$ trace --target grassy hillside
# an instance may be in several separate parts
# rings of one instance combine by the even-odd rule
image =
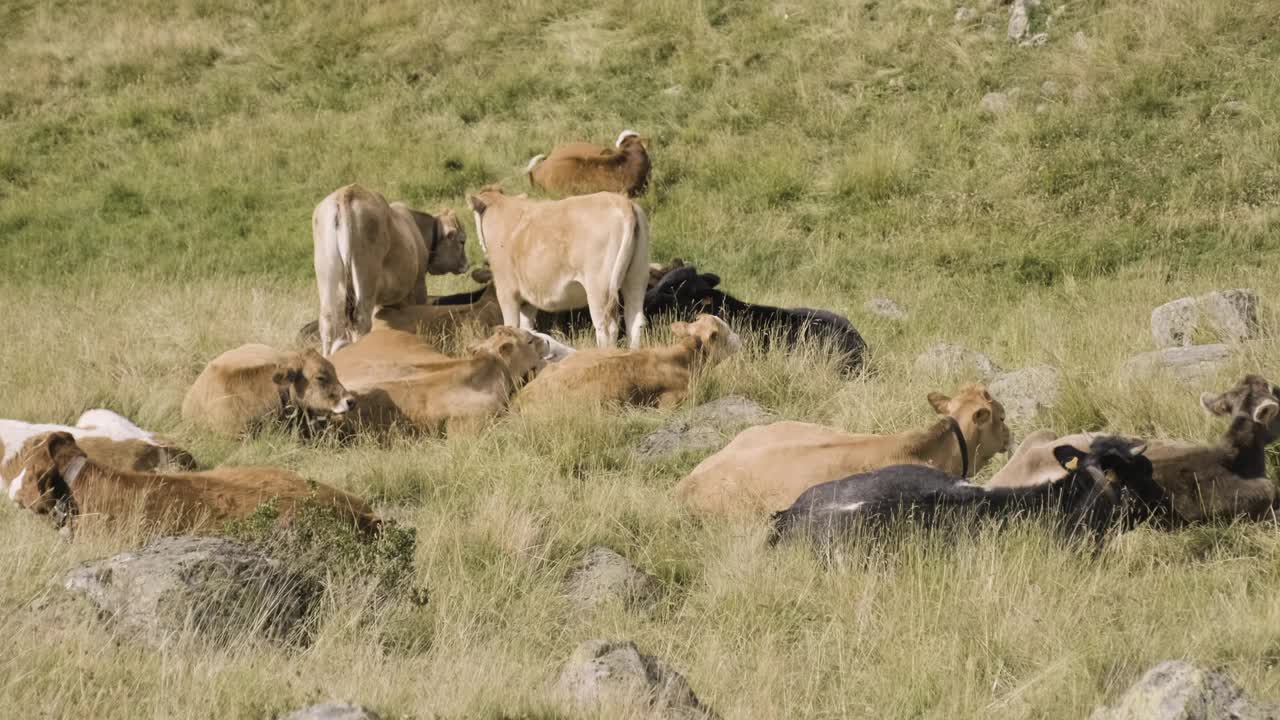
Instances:
[[[1039,528],[827,568],[799,547],[765,548],[763,523],[706,521],[686,514],[668,492],[700,456],[647,466],[632,459],[635,440],[671,417],[653,410],[507,419],[480,436],[335,450],[275,434],[244,443],[202,435],[179,419],[181,395],[211,356],[245,341],[290,346],[299,325],[315,315],[309,213],[333,188],[356,181],[423,208],[464,207],[464,193],[492,181],[522,191],[527,158],[573,138],[609,142],[626,126],[648,136],[655,172],[647,197],[656,260],[680,256],[722,276],[726,290],[756,301],[829,308],[847,314],[873,347],[872,374],[846,381],[818,358],[747,352],[714,371],[697,387],[697,401],[746,393],[780,416],[864,431],[895,432],[929,420],[925,395],[969,378],[918,374],[912,358],[940,340],[986,352],[1004,369],[1049,363],[1063,370],[1063,402],[1024,428],[1099,429],[1192,440],[1214,439],[1225,428],[1196,407],[1200,390],[1224,389],[1249,370],[1280,380],[1274,340],[1239,346],[1232,367],[1204,386],[1121,378],[1120,362],[1152,347],[1147,318],[1155,304],[1218,287],[1253,287],[1262,295],[1264,328],[1275,327],[1280,201],[1280,22],[1270,2],[1046,0],[1032,11],[1033,30],[1050,33],[1045,47],[1021,47],[1005,39],[1006,7],[973,0],[979,19],[957,24],[951,2],[509,2],[267,3],[209,0],[74,3],[9,0],[0,12],[0,417],[71,422],[82,409],[106,405],[181,440],[205,463],[276,463],[371,498],[384,514],[418,529],[417,578],[432,602],[371,609],[356,588],[334,591],[314,646],[300,653],[247,639],[220,650],[187,638],[160,654],[118,641],[87,613],[48,612],[48,579],[79,561],[133,546],[128,531],[61,542],[41,520],[0,509],[0,635],[16,640],[0,660],[0,705],[34,716],[260,717],[335,695],[406,717],[495,717],[561,712],[544,689],[578,641],[597,636],[627,637],[681,669],[702,698],[726,717],[1079,718],[1168,656],[1222,665],[1257,695],[1280,698],[1280,540],[1273,525],[1126,535],[1099,557],[1057,545]],[[560,579],[587,546],[606,543],[662,579],[665,601],[652,619],[616,608],[585,616],[563,599]],[[864,301],[887,295],[912,313],[903,323],[867,314]],[[1008,113],[980,111],[986,92],[1012,94]],[[464,288],[464,280],[431,278],[433,292]]]

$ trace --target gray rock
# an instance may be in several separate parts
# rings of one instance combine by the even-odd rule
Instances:
[[[1038,114],[1043,114],[1049,112],[1049,105],[1045,103],[1038,103],[1035,107],[1035,112]]]
[[[653,611],[660,599],[661,593],[661,584],[656,578],[640,570],[625,557],[604,546],[594,546],[588,550],[569,574],[566,583],[567,594],[577,607],[587,611],[612,602],[620,602],[629,609],[647,614]]]
[[[1046,45],[1049,39],[1049,36],[1047,32],[1041,32],[1033,35],[1020,43],[1020,45],[1030,47],[1040,47]]]
[[[1231,357],[1230,347],[1222,344],[1216,344],[1165,349],[1141,354],[1129,359],[1122,368],[1122,373],[1129,376],[1138,376],[1165,373],[1177,380],[1190,384],[1201,384],[1212,379],[1226,367]]]
[[[976,9],[962,6],[957,9],[954,16],[954,22],[964,24],[975,22],[979,18],[979,14]]]
[[[1200,668],[1182,661],[1166,661],[1150,670],[1109,708],[1099,707],[1091,715],[1089,720],[1280,720],[1280,706],[1255,704],[1245,694],[1243,690],[1224,674]]]
[[[1053,97],[1057,96],[1060,90],[1058,83],[1052,80],[1045,80],[1041,86],[1041,94],[1045,97]]]
[[[375,712],[363,707],[344,702],[330,701],[295,710],[284,716],[281,720],[381,720],[379,715]]]
[[[982,111],[992,115],[1000,115],[1005,113],[1009,110],[1011,105],[1009,95],[997,92],[991,92],[984,95],[980,102],[980,108]]]
[[[1257,294],[1252,289],[1234,289],[1211,293],[1193,298],[1184,298],[1167,303],[1153,310],[1151,316],[1152,335],[1158,347],[1188,346],[1194,344],[1196,331],[1202,329],[1216,336],[1218,340],[1225,342],[1253,339],[1258,336]]]
[[[154,644],[161,644],[187,630],[196,630],[212,640],[225,640],[242,633],[260,634],[277,639],[293,638],[301,629],[321,591],[316,583],[289,569],[280,562],[242,544],[221,538],[207,537],[169,537],[158,540],[138,550],[82,565],[65,576],[62,585],[73,593],[85,596],[115,628]]]
[[[672,419],[669,423],[641,439],[635,452],[641,459],[651,461],[671,456],[686,451],[718,449],[733,434],[747,426],[763,424],[773,420],[772,416],[754,401],[739,395],[732,395],[698,406],[686,414]]]
[[[1082,103],[1088,101],[1092,96],[1092,92],[1088,86],[1081,84],[1072,89],[1072,98],[1075,102]]]
[[[1214,114],[1239,115],[1243,114],[1250,108],[1246,102],[1238,100],[1233,100],[1222,103],[1216,106],[1213,110]]]
[[[1051,366],[1043,365],[1000,374],[989,383],[988,388],[991,394],[1004,406],[1009,423],[1013,425],[1024,425],[1033,421],[1042,410],[1051,409],[1057,405],[1060,396],[1061,374],[1059,370]]]
[[[641,654],[633,642],[596,639],[581,643],[566,663],[559,677],[557,689],[572,704],[584,709],[598,708],[606,704],[611,707],[631,705],[647,709],[655,716],[675,720],[705,720],[718,717],[698,699],[683,676],[658,659]]]
[[[669,87],[663,90],[663,93],[670,96],[677,96],[683,94],[685,90],[684,86],[679,84],[669,86]]]
[[[1089,42],[1083,31],[1077,31],[1073,37],[1073,47],[1077,50],[1083,52],[1089,50]]]
[[[904,320],[908,317],[908,313],[892,300],[887,298],[873,298],[864,303],[864,308],[867,312],[882,317],[895,320]]]
[[[1020,41],[1027,35],[1030,25],[1030,19],[1025,0],[1014,0],[1010,7],[1007,34],[1008,38],[1013,41]]]
[[[975,376],[980,379],[990,378],[999,371],[987,355],[950,344],[942,343],[931,347],[916,357],[914,363],[914,369],[919,374],[935,377],[945,377],[956,375]]]

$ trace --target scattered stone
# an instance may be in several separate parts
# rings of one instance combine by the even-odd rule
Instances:
[[[772,421],[773,417],[757,403],[743,396],[731,395],[699,406],[681,417],[673,418],[670,422],[641,439],[635,453],[643,460],[652,461],[689,451],[718,449],[736,432],[748,426],[764,424]]]
[[[156,540],[140,549],[83,565],[64,576],[63,587],[87,598],[118,630],[137,635],[146,642],[161,644],[187,630],[196,630],[213,639],[228,639],[241,633],[254,633],[277,639],[291,638],[300,631],[321,591],[316,583],[285,567],[282,563],[240,543],[216,537],[169,537]]]
[[[998,368],[993,364],[989,357],[984,354],[946,343],[941,343],[931,347],[916,357],[914,364],[915,371],[919,374],[935,377],[944,377],[954,375],[964,375],[975,376],[980,379],[990,378],[998,372]]]
[[[1055,407],[1059,401],[1061,381],[1061,372],[1052,366],[1044,365],[1001,374],[992,380],[988,386],[990,393],[1004,406],[1009,423],[1013,425],[1024,425],[1034,421],[1041,411]]]
[[[1047,80],[1041,84],[1041,94],[1046,97],[1054,97],[1058,95],[1060,89],[1058,83],[1052,80]]]
[[[667,88],[663,90],[663,93],[670,96],[675,96],[683,94],[685,89],[683,85],[677,84]]]
[[[1236,100],[1232,100],[1217,105],[1213,110],[1214,114],[1240,115],[1246,112],[1249,108],[1248,104],[1244,101]]]
[[[1015,0],[1010,7],[1007,34],[1009,39],[1016,42],[1021,40],[1027,35],[1030,24],[1030,19],[1025,0]]]
[[[1089,716],[1091,720],[1280,720],[1280,705],[1257,704],[1251,701],[1240,687],[1225,674],[1201,668],[1182,661],[1165,661],[1149,671],[1110,707],[1099,707]]]
[[[1083,31],[1077,31],[1073,37],[1073,47],[1077,50],[1083,52],[1089,50],[1089,42]]]
[[[887,298],[873,298],[864,303],[864,309],[870,313],[882,317],[895,320],[904,320],[908,317],[908,313],[892,300]]]
[[[594,546],[588,550],[575,568],[570,572],[566,582],[568,596],[581,610],[590,610],[615,601],[623,603],[626,608],[646,614],[652,613],[660,600],[661,584],[656,578],[640,570],[625,557],[604,546]]]
[[[376,712],[363,707],[344,702],[331,701],[314,705],[296,710],[284,716],[281,720],[382,720]]]
[[[1212,379],[1225,368],[1231,357],[1230,347],[1222,344],[1170,348],[1141,354],[1127,360],[1123,367],[1123,372],[1128,375],[1149,375],[1161,372],[1167,373],[1176,379],[1189,384],[1201,384]]]
[[[1077,102],[1082,103],[1090,99],[1092,94],[1088,86],[1081,84],[1072,89],[1072,99]]]
[[[1020,45],[1030,47],[1039,47],[1047,44],[1049,37],[1048,32],[1041,32],[1033,35],[1020,43]]]
[[[1233,289],[1215,292],[1193,298],[1183,298],[1161,305],[1153,310],[1151,316],[1151,328],[1153,337],[1158,347],[1171,347],[1194,345],[1196,331],[1201,328],[1215,335],[1218,340],[1228,342],[1252,339],[1258,336],[1258,296],[1252,289]]]
[[[578,647],[562,669],[557,686],[560,693],[576,706],[586,709],[617,705],[639,704],[652,712],[654,717],[676,720],[709,720],[717,717],[715,713],[701,703],[683,676],[670,668],[659,659],[641,654],[631,641],[587,640]]]
[[[1000,115],[1006,113],[1010,108],[1010,100],[1008,95],[1004,93],[991,92],[984,95],[980,102],[980,109],[985,112],[992,115]]]
[[[1035,112],[1038,114],[1043,114],[1048,112],[1049,108],[1048,104],[1044,103],[1038,103],[1035,108]]]
[[[974,8],[961,6],[957,9],[954,16],[955,23],[971,23],[976,21],[979,17],[978,11]]]

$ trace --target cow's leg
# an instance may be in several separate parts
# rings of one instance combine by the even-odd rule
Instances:
[[[501,311],[503,320],[501,324],[511,327],[519,327],[521,303],[520,299],[513,294],[509,293],[498,293],[498,301]]]
[[[646,324],[646,320],[643,309],[649,271],[646,263],[633,262],[624,280],[622,291],[623,310],[628,338],[628,346],[633,349],[639,348],[643,330]],[[617,337],[616,328],[613,337]]]
[[[669,409],[674,408],[684,402],[688,393],[685,389],[666,390],[660,394],[658,398],[657,405],[659,409]]]
[[[616,343],[617,331],[617,317],[616,308],[610,314],[608,298],[602,295],[594,295],[588,294],[588,309],[596,335],[598,348],[612,347]],[[608,335],[608,327],[610,323],[610,315],[612,319],[613,335]]]
[[[538,308],[526,303],[522,303],[519,310],[520,322],[520,328],[529,331],[535,330],[535,319]]]
[[[425,285],[425,276],[418,276],[408,298],[408,304],[415,305],[423,305],[427,304],[428,297]]]

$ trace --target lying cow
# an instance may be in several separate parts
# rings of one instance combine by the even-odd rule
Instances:
[[[218,530],[228,521],[248,517],[261,503],[274,499],[285,522],[303,501],[310,499],[330,507],[365,532],[371,533],[379,528],[381,521],[360,498],[321,483],[311,483],[289,470],[266,467],[226,467],[202,472],[161,474],[124,471],[96,461],[85,452],[70,433],[58,431],[29,438],[21,451],[25,459],[16,491],[10,495],[19,506],[39,514],[50,515],[58,527],[69,529],[82,518],[125,526],[144,524],[148,530],[176,533]]]
[[[1065,534],[1086,533],[1101,543],[1104,532],[1119,520],[1127,527],[1154,518],[1162,518],[1168,509],[1168,498],[1152,478],[1152,463],[1141,455],[1145,448],[1121,437],[1099,436],[1084,453],[1071,444],[1056,445],[1051,453],[1058,465],[1058,477],[1049,482],[1013,487],[980,487],[941,470],[921,465],[895,465],[808,488],[789,509],[774,516],[774,539],[799,533],[825,544],[859,527],[871,532],[890,530],[893,522],[904,522],[917,527],[953,531],[971,527],[974,520],[1046,516]],[[1126,495],[1135,500],[1126,504]]]
[[[402,352],[381,356],[372,350],[360,358],[335,356],[341,366],[354,368],[343,379],[360,399],[348,422],[354,430],[382,433],[396,427],[431,433],[464,431],[476,428],[505,411],[517,389],[544,367],[550,350],[542,339],[526,331],[500,325],[489,339],[469,345],[467,358],[432,361],[424,354],[406,361]],[[379,331],[342,350],[365,353],[364,341],[394,331]],[[408,347],[413,335],[396,340],[403,347]]]
[[[757,510],[776,512],[787,509],[807,488],[857,473],[897,464],[929,465],[963,479],[981,470],[994,454],[1008,450],[1010,439],[1003,406],[981,385],[966,386],[954,399],[935,392],[927,397],[937,413],[945,416],[927,428],[890,435],[856,435],[813,424],[787,421],[753,427],[738,434],[724,449],[706,459],[675,487],[676,494],[691,508],[701,512],[718,513]]]
[[[192,469],[196,464],[191,455],[154,434],[140,428],[126,418],[109,410],[95,409],[81,415],[75,426],[30,423],[14,420],[0,420],[0,489],[7,491],[12,500],[24,484],[20,474],[25,459],[20,452],[31,438],[54,432],[64,432],[76,438],[88,455],[96,461],[123,470],[146,471],[169,467]]]
[[[866,348],[866,343],[847,318],[828,311],[805,308],[780,308],[743,302],[716,288],[721,279],[715,274],[698,272],[693,265],[684,265],[674,269],[646,293],[644,312],[650,317],[670,312],[683,319],[701,312],[713,313],[727,320],[749,340],[754,339],[766,347],[775,346],[793,347],[807,341],[817,341],[831,348],[838,356],[841,368],[846,372],[856,371],[862,366]]]
[[[232,435],[255,431],[264,423],[285,419],[305,430],[310,429],[315,421],[344,414],[353,406],[354,398],[342,385],[332,364],[313,350],[294,352],[279,351],[262,344],[248,344],[226,352],[211,361],[198,377],[184,398],[181,415],[188,421],[215,432]]]
[[[327,355],[369,331],[375,305],[419,304],[426,303],[425,274],[461,273],[466,269],[465,231],[452,211],[446,210],[436,217],[412,209],[400,202],[388,204],[383,196],[353,184],[334,191],[319,203],[313,213],[314,264],[320,299],[319,328],[322,354]]]
[[[625,194],[629,197],[637,197],[645,191],[650,171],[650,163],[644,141],[635,131],[625,130],[619,135],[614,148],[606,148],[583,142],[576,142],[557,147],[546,155],[537,155],[529,161],[525,171],[533,185],[564,195],[579,195],[605,191]]]
[[[504,195],[500,190],[488,189],[467,198],[475,213],[479,241],[488,258],[505,325],[533,330],[535,310],[560,311],[588,306],[599,347],[611,346],[618,335],[618,298],[621,293],[630,348],[638,348],[644,324],[643,299],[648,277],[649,235],[645,214],[638,205],[615,193],[600,193],[557,201],[538,201]]]
[[[545,369],[521,391],[519,402],[521,409],[568,401],[614,402],[671,407],[684,401],[694,373],[714,366],[739,348],[740,340],[724,321],[709,315],[701,315],[692,323],[677,322],[672,325],[673,344],[666,347],[626,350],[610,348],[580,351],[564,361]]]

